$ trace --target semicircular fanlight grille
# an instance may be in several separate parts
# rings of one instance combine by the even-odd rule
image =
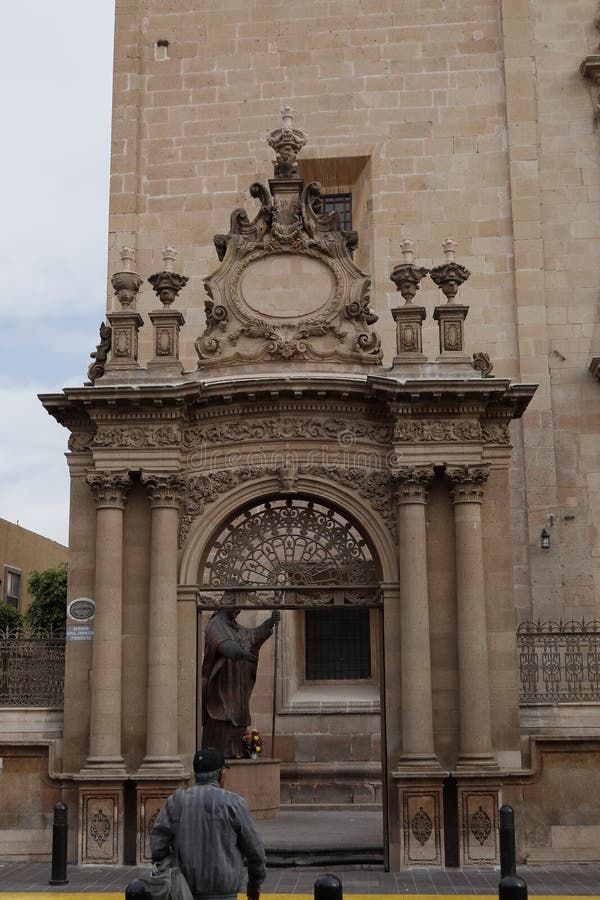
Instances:
[[[376,568],[369,545],[354,524],[332,507],[313,500],[297,498],[282,498],[263,502],[246,509],[230,521],[217,536],[210,548],[204,569],[203,583],[223,587],[241,585],[269,586],[354,585],[378,584]]]

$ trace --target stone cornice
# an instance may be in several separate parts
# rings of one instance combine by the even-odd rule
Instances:
[[[292,409],[295,401],[310,400],[324,405],[327,401],[355,403],[366,402],[375,413],[382,414],[387,407],[390,411],[421,415],[434,413],[452,415],[481,414],[494,409],[496,414],[508,413],[508,418],[520,418],[537,389],[535,385],[511,384],[508,379],[470,377],[449,379],[412,379],[401,381],[389,374],[374,376],[340,375],[333,373],[328,376],[308,372],[303,375],[242,376],[225,380],[163,385],[151,384],[143,385],[67,388],[62,393],[40,395],[40,399],[47,411],[68,428],[89,426],[91,421],[122,419],[125,411],[130,418],[160,420],[173,419],[196,410],[239,401],[245,404],[269,401],[278,405],[283,398]]]

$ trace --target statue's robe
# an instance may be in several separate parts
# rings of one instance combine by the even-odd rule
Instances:
[[[257,663],[241,658],[243,651],[249,651],[258,657],[259,648],[273,631],[273,624],[270,618],[255,628],[247,628],[228,618],[225,611],[219,611],[210,618],[205,630],[204,655],[202,667],[202,747],[215,747],[227,758],[243,756],[242,736],[251,725],[250,698],[256,679]]]

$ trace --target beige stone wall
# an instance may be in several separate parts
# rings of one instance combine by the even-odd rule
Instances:
[[[232,208],[255,206],[246,193],[249,183],[271,175],[271,154],[263,135],[277,124],[280,104],[290,101],[310,139],[301,166],[307,178],[318,177],[328,189],[352,187],[362,244],[357,258],[373,278],[373,296],[388,365],[394,352],[394,332],[389,307],[398,303],[388,278],[405,236],[417,242],[417,260],[429,266],[441,262],[441,241],[450,234],[458,241],[457,259],[474,273],[460,294],[469,307],[466,349],[489,352],[497,374],[541,385],[522,423],[513,426],[516,453],[512,475],[513,565],[519,618],[566,618],[598,615],[600,599],[600,463],[597,436],[598,385],[588,372],[589,359],[599,353],[597,232],[598,152],[590,87],[578,73],[579,62],[598,43],[589,2],[490,0],[398,5],[390,0],[309,0],[301,6],[271,2],[194,3],[182,12],[167,0],[117,1],[109,272],[119,269],[118,249],[125,244],[137,248],[137,270],[146,277],[161,267],[160,249],[169,242],[179,249],[177,269],[191,277],[178,302],[187,322],[181,337],[185,368],[197,366],[192,343],[204,327],[202,279],[217,265],[211,236],[226,229]],[[430,315],[440,296],[432,283],[418,295],[429,311],[423,340],[430,359],[437,351],[437,332]],[[159,304],[146,283],[137,304],[144,315]],[[539,534],[554,513],[550,551],[539,550]],[[150,354],[150,325],[142,329],[141,355]]]
[[[0,578],[3,578],[3,569],[6,565],[21,571],[21,586],[20,611],[24,612],[33,599],[27,590],[26,586],[28,578],[33,571],[40,571],[57,566],[67,561],[67,548],[59,543],[44,537],[6,520],[0,518]]]

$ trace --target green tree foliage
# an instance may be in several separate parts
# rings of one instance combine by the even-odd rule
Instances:
[[[64,628],[66,620],[67,568],[66,563],[58,566],[41,571],[32,572],[27,581],[27,588],[34,600],[25,612],[24,619],[26,624],[32,629],[53,629]]]
[[[0,632],[9,629],[16,629],[22,626],[22,617],[18,610],[15,607],[0,600]]]

